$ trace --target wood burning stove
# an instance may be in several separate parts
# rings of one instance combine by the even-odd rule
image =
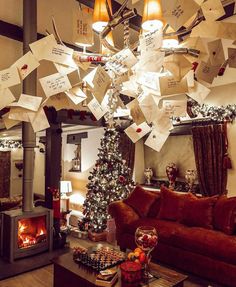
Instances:
[[[7,211],[6,211],[1,214],[2,218],[1,243],[1,253],[4,258],[11,262],[17,259],[37,254],[44,251],[52,251],[53,221],[53,217],[52,210],[42,207],[36,207],[31,210],[33,211],[25,212],[20,209]]]

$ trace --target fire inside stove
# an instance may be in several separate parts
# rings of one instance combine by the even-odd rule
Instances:
[[[18,248],[28,248],[36,244],[38,244],[46,241],[47,239],[46,218],[46,216],[38,216],[40,217],[25,218],[18,221]]]

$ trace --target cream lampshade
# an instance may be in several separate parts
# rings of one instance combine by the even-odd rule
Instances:
[[[105,37],[107,38],[105,38],[110,45],[114,46],[114,42],[113,38],[112,31]],[[104,55],[109,54],[112,52],[102,44],[101,53]]]
[[[161,1],[159,0],[144,0],[144,7],[142,21],[142,26],[143,30],[149,31],[154,30],[161,29],[163,26],[163,19],[162,21],[163,15],[162,17]]]
[[[60,181],[60,185],[61,201],[61,211],[68,211],[69,209],[69,201],[70,203],[69,199],[68,194],[72,192],[72,186],[71,181]]]
[[[108,23],[109,19],[109,17],[106,6],[106,0],[95,0],[94,10],[93,15],[93,24],[92,26],[93,30],[94,30],[99,33],[105,28]],[[108,0],[108,4],[110,8],[111,6],[111,2],[112,1]]]

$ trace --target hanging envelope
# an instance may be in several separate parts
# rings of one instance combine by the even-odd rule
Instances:
[[[224,51],[222,41],[223,40],[219,39],[217,40],[216,40],[209,42],[208,43],[209,58],[211,63],[211,65],[216,66],[221,66],[225,61]]]
[[[61,64],[69,66],[76,67],[76,65],[74,61],[72,59],[73,51],[74,50],[70,48],[60,44],[52,44],[54,45],[50,45],[46,48],[45,46],[42,58],[46,60]]]
[[[186,55],[186,57],[191,59],[193,61],[198,61],[198,59],[202,59],[208,57],[208,52],[204,42],[203,42],[202,38],[198,37],[193,37],[189,38],[178,46],[186,48],[194,49],[198,51],[200,51],[200,53],[197,58],[194,57],[189,54]]]
[[[151,123],[154,119],[157,111],[158,110],[158,106],[160,99],[160,98],[150,95],[148,95],[145,97],[140,101],[139,102],[140,108],[142,111],[146,119],[147,123]]]
[[[40,79],[39,80],[40,83],[46,96],[49,97],[58,93],[63,92],[72,88],[68,78],[67,75],[62,75],[58,73],[54,74],[53,74]]]
[[[151,89],[159,91],[160,89],[159,84],[159,80],[160,76],[165,76],[165,74],[161,75],[161,73],[149,72],[138,72],[136,75],[136,81],[141,85],[143,85]]]
[[[20,123],[21,121],[9,119],[9,113],[7,113],[3,115],[2,118],[3,121],[6,128],[7,129],[9,129],[14,126]]]
[[[36,59],[30,50],[28,53],[27,53],[13,64],[12,66],[17,67],[21,78],[21,80],[25,79],[29,74],[37,68],[40,64]]]
[[[5,89],[0,90],[0,110],[12,103],[15,99],[15,98],[11,91],[9,91],[11,90],[7,88]]]
[[[43,102],[42,106],[54,107],[56,111],[58,111],[62,109],[65,109],[65,106],[68,110],[70,106],[70,100],[65,94],[61,93],[58,94],[54,95],[48,98]]]
[[[126,95],[130,97],[134,97],[134,98],[138,95],[140,91],[139,89],[139,85],[136,83],[135,78],[134,76],[131,76],[128,81],[123,82],[122,84],[120,93],[124,95]]]
[[[52,47],[52,46],[57,44],[57,43],[53,34],[52,34],[45,37],[30,44],[29,45],[31,50],[33,54],[36,58],[38,61],[43,59],[46,51]]]
[[[41,108],[35,113],[30,113],[28,114],[30,122],[35,133],[46,129],[50,127],[48,120],[43,108]]]
[[[65,91],[65,93],[74,104],[77,105],[82,102],[87,98],[86,94],[83,92],[79,86],[75,86],[77,87],[74,87],[68,91]]]
[[[144,71],[147,72],[160,72],[161,69],[163,65],[165,54],[164,52],[157,51],[154,51],[146,53],[140,57],[139,61],[135,66],[135,71],[138,72]]]
[[[173,55],[171,55],[165,58],[164,65],[164,66],[174,77],[176,79],[180,81],[192,68],[192,63],[187,60],[183,55],[179,55],[175,54]]]
[[[154,120],[153,118],[153,123],[156,128],[161,131],[169,131],[172,127],[172,123],[171,119],[169,115],[164,108],[160,109],[157,109],[155,116]]]
[[[162,45],[162,41],[163,39],[162,34],[162,30],[160,29],[158,30],[156,30],[141,34],[139,39],[140,41],[140,46],[141,55],[146,53],[150,51],[158,50]]]
[[[205,99],[211,91],[211,90],[200,83],[196,81],[195,80],[195,84],[194,88],[189,88],[189,92],[186,94],[189,96],[200,104],[204,104],[203,103]]]
[[[23,94],[21,94],[19,99],[17,103],[14,103],[14,106],[17,107],[26,109],[32,111],[38,111],[39,108],[42,101],[42,98],[40,97],[34,96]]]
[[[161,77],[159,80],[161,96],[175,95],[179,94],[183,94],[187,92],[188,92],[188,87],[186,78],[184,78],[180,81],[176,80],[173,76],[168,76],[166,77]]]
[[[21,82],[18,71],[17,67],[10,67],[10,68],[0,71],[0,90],[3,89],[13,86],[14,86],[21,83]]]
[[[132,117],[134,122],[138,125],[144,122],[145,121],[145,117],[139,105],[139,103],[137,99],[134,99],[134,100],[130,102],[130,103],[125,106],[129,109],[130,109],[130,113]]]
[[[104,106],[99,103],[96,98],[93,98],[92,101],[89,102],[87,106],[98,121],[100,119],[108,112],[107,107]]]
[[[137,58],[135,56],[132,51],[128,48],[126,48],[124,49],[112,56],[106,64],[106,66],[107,68],[112,70],[115,74],[120,75],[126,72],[138,62]]]
[[[144,122],[139,125],[138,125],[135,123],[134,123],[124,130],[124,131],[127,135],[132,141],[134,143],[135,143],[143,137],[148,133],[152,130],[151,129],[149,125],[145,122]]]
[[[78,7],[75,7],[77,8],[73,10],[73,42],[81,46],[92,46],[94,43],[94,34],[92,29],[93,19],[93,10],[86,7],[87,8],[81,8],[78,2]]]
[[[206,82],[210,84],[212,84],[213,81],[215,77],[217,77],[220,67],[221,66],[213,66],[209,63],[207,63],[203,61],[201,61],[196,70],[195,75],[198,80],[201,80]]]
[[[15,107],[11,107],[10,111],[9,112],[8,118],[12,120],[22,121],[27,122],[29,122],[29,115],[28,117],[29,110],[23,108]]]
[[[160,130],[154,128],[150,134],[145,142],[145,145],[149,147],[158,152],[161,150],[164,144],[168,138],[170,133],[167,129],[166,131]]]
[[[66,74],[66,75],[71,73],[77,70],[78,70],[78,74],[79,72],[78,67],[74,67],[66,66],[62,64],[53,63],[56,68],[57,71],[61,74]]]
[[[163,0],[161,1],[163,16],[167,23],[176,31],[184,25],[188,20],[190,18],[199,10],[200,6],[193,0]]]
[[[187,100],[163,100],[163,107],[166,113],[170,117],[184,117],[186,116],[187,104]]]
[[[236,49],[234,48],[228,48],[228,55],[229,63],[229,67],[234,68],[236,68]]]
[[[225,39],[234,40],[236,39],[236,23],[232,23],[216,21],[215,22],[209,21],[202,21],[201,23],[193,28],[191,33],[191,37],[197,37],[201,34],[201,37],[210,38],[221,38]]]
[[[221,2],[221,0],[206,0],[201,6],[202,11],[204,16],[206,20],[213,21],[214,21],[225,15],[225,11]]]
[[[194,86],[194,72],[195,71],[191,70],[186,74],[185,78],[187,79],[187,84],[189,88],[193,88]]]

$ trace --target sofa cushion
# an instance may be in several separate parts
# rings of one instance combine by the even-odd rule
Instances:
[[[147,217],[154,218],[156,218],[160,210],[161,202],[161,197],[160,193],[157,193],[156,196],[157,196],[154,202],[151,206],[147,215]]]
[[[219,231],[206,229],[199,227],[189,227],[182,225],[182,228],[178,227],[172,235],[172,245],[181,249],[186,250],[190,252],[197,253],[210,258],[227,262],[231,264],[236,264],[236,238],[233,236],[229,236]]]
[[[130,206],[138,213],[140,217],[144,217],[147,216],[148,213],[151,206],[154,202],[156,199],[158,195],[152,192],[145,190],[140,186],[136,186],[132,192],[128,197],[128,198],[124,200],[125,203]]]
[[[191,194],[187,193],[188,194],[183,194],[175,192],[169,189],[162,185],[161,190],[161,202],[160,211],[157,217],[160,219],[162,219],[176,221],[180,219],[181,211],[185,198],[191,197]]]
[[[233,234],[235,230],[235,226],[236,206],[236,197],[228,198],[225,196],[221,196],[216,203],[215,207],[214,208],[214,221],[213,219],[214,228],[223,232],[229,235]]]
[[[180,222],[188,226],[202,227],[210,229],[213,229],[213,208],[218,198],[214,196],[212,197],[198,198],[194,196],[190,196],[192,197],[186,198],[184,200],[182,209]]]

